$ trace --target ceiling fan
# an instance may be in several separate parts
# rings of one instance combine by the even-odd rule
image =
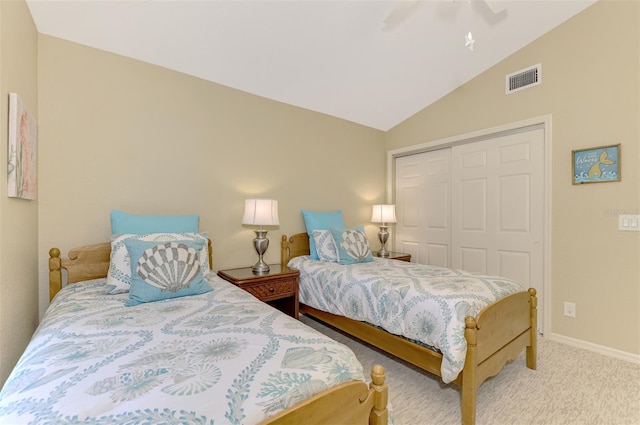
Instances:
[[[399,0],[383,21],[383,31],[391,31],[399,26],[414,13],[423,1],[417,0]],[[496,16],[501,15],[507,8],[507,1],[503,0],[476,0],[484,2],[493,15]],[[472,33],[469,31],[464,37],[464,46],[473,52],[475,42]],[[465,0],[469,3],[473,0]],[[457,0],[449,0],[454,2]]]
[[[396,28],[400,25],[414,13],[419,8],[421,3],[424,3],[424,0],[398,0],[393,8],[385,18],[383,21],[384,29],[389,30]],[[506,0],[477,0],[485,3],[493,14],[497,15],[506,10],[508,1]],[[470,4],[472,0],[458,0],[462,2],[466,1]],[[453,2],[457,0],[449,0]]]

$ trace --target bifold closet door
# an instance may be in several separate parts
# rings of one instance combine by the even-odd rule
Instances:
[[[396,250],[412,254],[412,262],[450,267],[451,249],[451,149],[447,148],[396,158],[395,163],[396,168],[395,197],[397,220],[395,228]]]
[[[488,140],[461,145],[453,147],[452,178],[452,267],[472,271],[507,277],[515,280],[525,287],[534,286],[541,296],[543,279],[544,167],[544,129],[539,129],[512,134]]]
[[[395,229],[395,249],[412,255],[413,262],[466,270],[511,278],[525,287],[534,287],[538,292],[538,322],[543,322],[544,233],[544,129],[532,129],[441,149],[395,158],[395,197],[397,221]]]

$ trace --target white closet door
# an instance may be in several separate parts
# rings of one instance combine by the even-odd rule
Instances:
[[[451,247],[451,148],[447,148],[396,158],[396,188],[395,192],[397,217],[396,232],[396,250],[411,254],[413,262],[449,267]]]
[[[525,287],[535,287],[542,299],[544,261],[543,257],[544,189],[544,130],[539,129],[453,147],[453,155],[452,234],[452,267],[511,278]]]

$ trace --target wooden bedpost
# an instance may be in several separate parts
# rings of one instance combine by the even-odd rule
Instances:
[[[286,267],[289,262],[289,260],[298,256],[310,254],[309,236],[305,233],[299,233],[287,238],[286,234],[282,236],[281,249],[281,265]]]
[[[288,257],[288,246],[287,237],[286,235],[282,235],[281,242],[281,266],[286,266],[288,263],[289,258]]]
[[[531,328],[530,333],[530,339],[529,344],[526,348],[526,364],[528,368],[535,370],[537,367],[537,290],[529,287],[528,292],[530,296],[530,324]]]
[[[371,371],[371,376],[372,380],[370,383],[369,388],[374,392],[374,405],[372,411],[371,409],[369,424],[372,425],[384,425],[388,423],[388,412],[387,408],[388,400],[388,388],[385,383],[386,375],[384,368],[380,365],[374,365]]]
[[[212,244],[211,239],[207,239],[208,255],[209,268],[212,270],[213,270],[213,261]]]
[[[461,396],[462,398],[462,425],[475,425],[477,394],[478,385],[477,380],[477,323],[474,317],[470,316],[465,318],[465,338],[467,342],[467,348],[464,368],[462,374]]]
[[[60,291],[62,287],[62,278],[61,267],[60,250],[54,247],[49,250],[50,259],[49,260],[49,283],[50,301],[52,300],[56,293]]]

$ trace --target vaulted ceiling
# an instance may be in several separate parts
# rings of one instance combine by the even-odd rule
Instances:
[[[426,1],[310,0],[74,0],[27,0],[37,29],[41,33],[147,62],[257,95],[341,118],[386,131],[450,92],[592,4],[595,0],[433,0]]]

